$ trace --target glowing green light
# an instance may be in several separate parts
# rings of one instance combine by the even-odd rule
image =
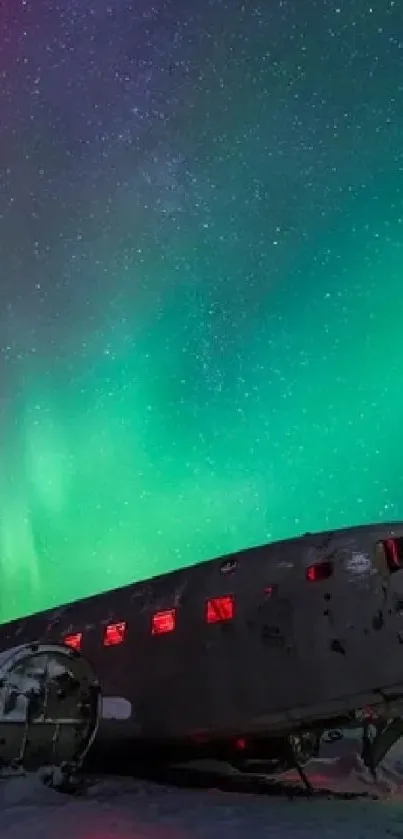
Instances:
[[[221,337],[211,329],[206,301],[212,293],[207,274],[197,292],[181,289],[164,295],[156,313],[150,305],[124,315],[117,312],[109,325],[100,318],[99,329],[69,360],[43,359],[43,367],[27,373],[18,402],[12,404],[3,430],[8,442],[1,455],[0,496],[1,619],[4,620],[258,543],[323,528],[403,516],[403,482],[400,453],[403,412],[401,315],[403,308],[400,250],[388,243],[374,267],[360,259],[360,253],[344,253],[341,275],[328,281],[325,270],[317,268],[311,284],[296,274],[292,284],[261,295],[259,315],[246,320],[236,333],[223,325]],[[240,301],[230,299],[220,303],[230,324],[240,317]]]

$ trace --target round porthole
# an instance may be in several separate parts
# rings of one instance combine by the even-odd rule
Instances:
[[[0,654],[0,769],[3,773],[13,769],[33,771],[45,766],[80,765],[94,740],[100,719],[101,699],[98,685],[90,666],[79,653],[63,645],[38,644],[9,649]]]

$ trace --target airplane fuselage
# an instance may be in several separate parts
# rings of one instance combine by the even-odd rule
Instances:
[[[31,642],[67,644],[80,650],[99,680],[105,708],[105,726],[113,724],[116,738],[161,742],[248,737],[277,737],[313,728],[369,707],[382,711],[403,699],[403,571],[403,524],[382,524],[314,534],[249,549],[15,620],[0,627],[0,651]]]

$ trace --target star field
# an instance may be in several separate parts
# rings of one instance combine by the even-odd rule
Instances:
[[[403,18],[397,0],[272,0],[268,2],[157,0],[13,0],[0,12],[0,551],[2,620],[258,543],[330,527],[403,517],[402,392],[403,236]]]

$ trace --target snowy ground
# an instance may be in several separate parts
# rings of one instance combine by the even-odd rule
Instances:
[[[160,786],[126,779],[110,778],[99,781],[81,798],[71,798],[44,787],[37,778],[0,782],[0,839],[197,839],[204,836],[213,839],[284,839],[292,836],[301,839],[391,839],[403,839],[403,752],[401,748],[391,755],[380,776],[380,786],[375,788],[360,765],[354,750],[337,758],[312,762],[309,774],[315,783],[335,790],[368,791],[378,795],[378,800],[289,800],[279,797],[267,797],[200,790],[185,790]]]

